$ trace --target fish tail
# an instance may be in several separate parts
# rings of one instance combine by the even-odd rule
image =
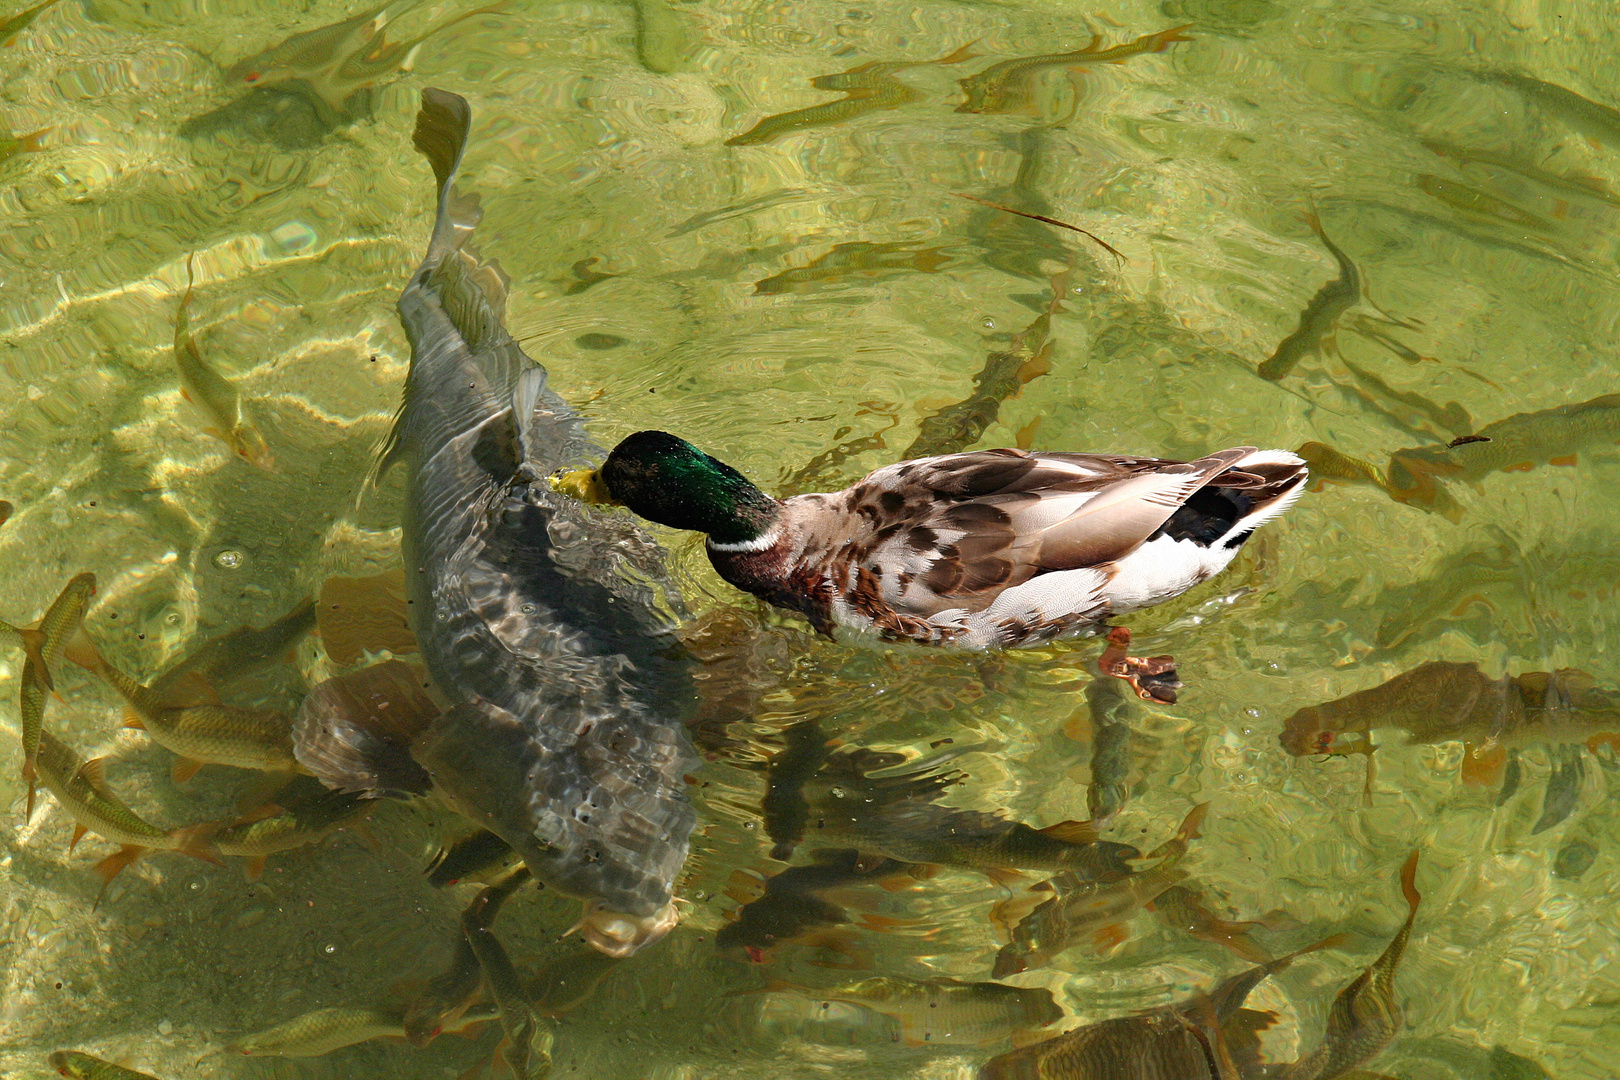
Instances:
[[[16,140],[19,145],[19,152],[41,152],[47,148],[43,144],[43,137],[53,131],[55,127],[47,127],[26,135],[20,136]]]
[[[1164,50],[1174,43],[1194,40],[1183,31],[1190,30],[1194,24],[1185,24],[1159,32],[1150,36],[1151,51],[1159,52]]]
[[[1419,857],[1419,851],[1414,849],[1402,867],[1400,879],[1403,895],[1409,904],[1410,914],[1408,921],[1415,917],[1422,896],[1415,887],[1415,875]]]
[[[127,867],[139,859],[148,849],[142,846],[125,844],[118,851],[104,858],[92,867],[92,871],[103,880],[91,910],[98,906],[112,880]]]
[[[439,209],[426,263],[435,263],[460,247],[481,216],[475,198],[457,198],[453,190],[453,181],[460,164],[471,125],[470,107],[463,97],[429,86],[422,91],[421,106],[413,135],[413,145],[428,161],[436,178],[439,200]]]
[[[217,865],[224,865],[213,847],[212,838],[220,827],[217,823],[206,822],[197,825],[182,827],[172,830],[167,834],[175,843],[174,851]]]
[[[28,785],[26,797],[25,814],[25,824],[32,820],[33,813],[36,797],[37,778],[35,777],[32,762],[25,762],[24,769],[24,778]]]
[[[1195,806],[1188,814],[1184,820],[1177,834],[1177,839],[1184,841],[1199,839],[1201,835],[1199,829],[1208,811],[1209,803],[1203,802]]]

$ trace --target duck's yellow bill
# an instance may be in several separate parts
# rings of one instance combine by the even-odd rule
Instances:
[[[623,505],[610,494],[601,479],[599,471],[594,469],[583,469],[565,473],[553,474],[548,481],[553,490],[590,504]]]

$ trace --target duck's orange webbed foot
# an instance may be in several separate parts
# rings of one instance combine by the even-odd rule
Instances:
[[[1104,675],[1125,679],[1141,699],[1171,706],[1177,702],[1177,690],[1184,686],[1177,676],[1174,658],[1166,655],[1143,658],[1128,655],[1131,638],[1130,630],[1117,626],[1108,633],[1108,646],[1099,658],[1098,665]]]

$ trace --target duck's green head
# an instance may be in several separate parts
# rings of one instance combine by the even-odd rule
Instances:
[[[779,505],[739,472],[674,435],[659,431],[640,431],[618,443],[594,477],[611,501],[623,504],[642,517],[670,527],[706,533],[712,542],[722,545],[749,543],[767,532],[779,512]]]

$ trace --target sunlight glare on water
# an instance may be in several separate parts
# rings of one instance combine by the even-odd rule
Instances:
[[[987,655],[836,646],[725,585],[690,538],[662,529],[693,616],[683,635],[697,660],[695,832],[675,932],[615,965],[566,936],[580,909],[551,889],[516,893],[497,927],[551,1035],[551,1074],[587,1078],[972,1077],[990,1058],[1042,1036],[1185,1001],[1256,962],[1347,933],[1260,983],[1247,1007],[1275,1014],[1237,1068],[1251,1078],[1318,1047],[1333,995],[1377,958],[1408,913],[1399,871],[1415,848],[1421,904],[1395,982],[1399,1029],[1366,1069],[1406,1080],[1606,1080],[1619,1074],[1620,666],[1613,616],[1620,561],[1616,264],[1620,217],[1620,11],[1580,0],[1195,0],[763,3],[752,0],[344,4],[54,0],[0,20],[0,315],[0,618],[28,627],[80,571],[97,575],[84,629],[111,664],[149,685],[218,636],[318,604],[295,634],[167,676],[169,690],[289,714],[317,682],[412,650],[401,588],[399,475],[362,489],[398,401],[411,353],[393,306],[433,228],[432,179],[410,136],[424,86],[465,95],[474,115],[460,183],[485,209],[475,245],[511,278],[507,324],[604,446],[646,427],[679,433],[780,494],[834,490],[903,457],[999,446],[1190,459],[1232,445],[1296,449],[1312,464],[1312,490],[1214,582],[1125,620],[1142,655],[1173,654],[1185,686],[1176,705],[1140,701],[1097,673],[1097,638]],[[498,1022],[413,1045],[386,1037],[303,1057],[241,1056],[243,1037],[326,1007],[366,1006],[394,1018],[453,960],[474,882],[435,888],[421,870],[466,824],[438,803],[393,801],[323,824],[317,843],[271,854],[261,876],[157,850],[103,884],[91,869],[118,846],[94,832],[70,852],[76,816],[45,791],[24,822],[23,650],[0,656],[6,828],[0,831],[0,1075],[49,1077],[51,1051],[76,1048],[159,1077],[457,1077],[492,1055]],[[837,828],[843,808],[928,775],[938,804],[1042,827],[1095,818],[1100,836],[1159,857],[1195,805],[1209,803],[1174,892],[1144,895],[1004,983],[1057,1010],[1015,1015],[926,979],[982,984],[1053,875],[937,864]],[[82,759],[105,758],[106,788],[158,829],[236,821],[285,781],[217,763],[184,780],[101,678],[59,662],[44,725]],[[918,1016],[849,984],[881,975],[934,994]],[[175,323],[181,309],[214,390],[181,379]],[[784,847],[778,794],[801,765],[805,818]]]

